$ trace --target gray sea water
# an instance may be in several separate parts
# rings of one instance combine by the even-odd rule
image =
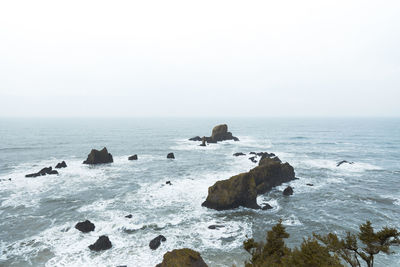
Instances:
[[[260,240],[265,238],[265,233],[281,218],[290,235],[288,242],[292,247],[314,232],[323,233],[330,231],[343,235],[347,231],[358,231],[358,225],[369,219],[377,229],[385,225],[400,228],[400,119],[265,119],[261,118],[237,119],[228,118],[158,119],[0,119],[0,266],[153,266],[162,261],[163,253],[176,248],[188,247],[199,251],[209,266],[241,266],[248,257],[241,244],[248,236]],[[299,179],[278,187],[257,199],[259,203],[268,202],[274,209],[266,211],[241,208],[228,211],[215,211],[200,206],[207,196],[207,189],[217,181],[248,170],[255,166],[246,156],[232,157],[233,152],[272,152],[292,165]],[[198,135],[210,135],[212,127],[220,123],[227,123],[231,132],[240,138],[240,142],[228,141],[203,147],[186,139]],[[114,157],[114,163],[96,166],[88,166],[81,164],[92,148],[100,149],[105,146]],[[25,174],[36,172],[47,166],[54,166],[64,159],[69,167],[59,170],[60,175],[25,178]],[[91,252],[87,247],[103,234],[108,235],[113,245],[112,249],[99,253]],[[400,266],[400,249],[395,249],[395,255],[378,255],[375,266]],[[76,222],[90,219],[97,226],[94,232],[83,234],[74,229]],[[154,252],[149,247],[149,241],[161,233],[168,239]],[[292,197],[282,197],[282,190],[289,184],[295,189]],[[212,223],[226,226],[217,230],[207,229]],[[346,164],[336,167],[336,163],[342,160],[354,161],[352,165]],[[127,161],[128,156],[138,153],[139,161]],[[175,153],[176,160],[165,159],[168,152]],[[133,214],[133,219],[124,218],[128,214]],[[171,181],[171,186],[165,185],[165,181]],[[311,188],[307,183],[315,184]]]

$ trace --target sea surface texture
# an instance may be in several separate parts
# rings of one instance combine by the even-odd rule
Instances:
[[[356,232],[359,225],[369,219],[377,230],[386,225],[400,229],[400,119],[265,119],[261,118],[241,119],[214,118],[210,119],[164,119],[144,118],[140,119],[0,119],[0,266],[153,266],[161,262],[164,253],[173,249],[186,247],[198,250],[209,266],[241,266],[248,257],[241,244],[248,236],[264,241],[266,232],[281,218],[290,235],[288,245],[294,246],[313,233],[335,232],[343,237],[346,231]],[[249,170],[257,165],[248,159],[250,152],[272,152],[292,165],[299,179],[275,188],[257,199],[258,203],[269,203],[274,209],[264,211],[241,208],[225,211],[217,211],[200,206],[207,196],[207,189],[217,181]],[[227,122],[230,131],[241,141],[226,141],[204,147],[198,146],[200,142],[187,141],[192,136],[210,136],[213,126]],[[92,148],[101,149],[106,146],[114,158],[114,163],[92,166],[82,164]],[[25,179],[25,174],[36,172],[45,167],[53,166],[65,159],[68,168],[59,169],[59,175],[50,175]],[[400,266],[400,250],[396,247],[394,255],[378,255],[375,266]],[[87,248],[102,235],[108,235],[113,247],[105,252],[92,252]],[[95,231],[84,234],[74,228],[75,224],[87,219],[95,224]],[[156,251],[149,248],[150,240],[161,234],[167,238]],[[294,188],[294,195],[285,198],[281,193],[288,184]],[[128,156],[138,154],[138,161],[128,161]],[[335,165],[342,160],[351,161],[355,164]],[[165,158],[170,151],[175,154],[175,160]],[[232,157],[235,152],[244,152],[246,156]],[[224,225],[217,229],[208,229],[209,225]],[[131,213],[133,218],[124,218]]]

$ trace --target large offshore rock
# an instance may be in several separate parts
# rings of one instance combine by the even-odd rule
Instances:
[[[89,249],[93,251],[98,251],[107,250],[111,248],[112,246],[112,244],[108,237],[109,236],[102,235],[104,236],[100,236],[97,241],[93,244],[89,246]]]
[[[171,251],[164,254],[162,263],[161,263],[155,266],[157,267],[206,267],[208,266],[204,261],[199,253],[191,249],[185,248],[181,249],[176,249]]]
[[[83,222],[78,222],[75,226],[76,229],[84,233],[87,233],[95,230],[95,225],[91,222],[88,220],[87,220]]]
[[[259,165],[248,172],[237,175],[225,180],[217,181],[213,186],[209,187],[207,199],[202,204],[202,206],[218,210],[223,210],[236,208],[240,206],[245,207],[259,209],[256,201],[257,195],[262,194],[281,184],[295,179],[295,173],[293,167],[287,163],[282,164],[278,158],[266,158],[260,161]]]
[[[104,147],[101,151],[94,149],[93,148],[87,158],[88,159],[84,161],[83,164],[96,164],[111,163],[113,162],[113,158],[111,154],[109,152],[108,154],[107,148]]]
[[[220,141],[230,140],[239,141],[239,139],[238,138],[233,136],[231,132],[228,132],[228,128],[227,124],[222,124],[214,127],[212,131],[212,135],[210,137],[206,137],[200,138],[200,136],[197,136],[189,139],[189,140],[194,141],[203,141],[203,146],[205,146],[204,138],[208,143],[216,143]]]

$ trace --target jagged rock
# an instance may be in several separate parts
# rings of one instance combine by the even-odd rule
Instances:
[[[271,158],[276,156],[274,153],[262,152],[256,154],[260,157],[260,161],[266,158]]]
[[[162,263],[161,263],[155,266],[157,267],[208,267],[208,266],[204,261],[199,253],[191,249],[185,248],[181,249],[176,249],[171,251],[164,254]]]
[[[25,177],[35,177],[47,175],[53,175],[51,174],[55,175],[54,174],[58,175],[58,172],[57,171],[52,169],[52,167],[48,167],[41,169],[39,172],[25,175]]]
[[[201,138],[202,144],[199,145],[201,146],[206,146],[206,138],[204,135],[202,139]]]
[[[295,174],[292,166],[288,163],[282,163],[273,159],[267,158],[260,162],[260,165],[252,169],[248,172],[237,175],[225,180],[217,181],[213,186],[209,187],[207,199],[202,204],[202,206],[218,210],[223,210],[236,208],[240,206],[257,209],[261,208],[256,201],[257,194],[262,194],[281,184],[295,179]]]
[[[287,196],[292,195],[293,195],[293,188],[290,186],[289,186],[285,188],[283,192],[283,195]]]
[[[97,241],[93,244],[89,246],[89,249],[95,251],[100,251],[110,249],[112,246],[112,244],[107,236],[103,235],[104,236],[100,236]]]
[[[252,157],[250,157],[249,160],[250,160],[254,163],[257,163],[257,159],[256,161],[254,156]]]
[[[167,186],[168,185],[172,185],[171,181],[166,181]]]
[[[338,162],[336,166],[338,167],[343,164],[346,163],[350,164],[354,164],[354,162],[350,162],[345,160],[341,160],[343,161]]]
[[[65,161],[61,161],[63,162],[57,164],[55,167],[56,168],[66,168],[67,166]]]
[[[225,227],[224,225],[212,225],[208,226],[208,228],[213,230]]]
[[[136,153],[135,155],[133,155],[129,157],[128,156],[128,160],[138,160],[138,157]]]
[[[125,218],[128,218],[130,219],[134,216],[132,214],[128,214],[130,215],[126,215]]]
[[[244,156],[247,155],[241,152],[236,152],[238,153],[234,153],[233,156]]]
[[[273,207],[269,204],[267,203],[266,202],[262,208],[262,210],[266,210],[273,209]]]
[[[313,184],[312,183],[308,183],[305,185],[309,186],[313,186]]]
[[[91,222],[88,220],[87,220],[83,222],[78,222],[75,226],[76,229],[84,233],[88,233],[89,232],[94,231],[95,227],[95,225]]]
[[[158,248],[161,244],[161,241],[164,242],[166,241],[166,238],[162,235],[160,235],[158,236],[152,240],[150,241],[149,246],[152,250],[154,250]]]
[[[169,153],[167,156],[168,159],[175,159],[174,153]]]
[[[113,158],[111,154],[109,152],[108,154],[107,148],[104,147],[103,149],[99,151],[95,149],[92,149],[86,160],[82,163],[85,164],[96,164],[111,163],[113,162]]]
[[[191,141],[202,141],[202,138],[200,136],[196,136],[189,139]]]

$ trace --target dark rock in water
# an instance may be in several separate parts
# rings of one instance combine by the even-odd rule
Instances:
[[[56,174],[58,175],[58,172],[57,171],[52,169],[52,167],[46,167],[48,168],[44,168],[39,171],[40,172],[25,175],[25,177],[36,177],[40,176]]]
[[[89,232],[94,231],[95,227],[95,225],[91,222],[88,220],[87,220],[83,222],[78,222],[75,226],[76,229],[84,233],[88,233]]]
[[[208,228],[213,230],[225,227],[224,225],[212,225],[208,226]]]
[[[129,218],[129,219],[133,217],[133,215],[131,214],[127,215],[126,214],[125,218]]]
[[[354,164],[354,162],[350,162],[345,160],[338,162],[336,166],[338,167],[343,164],[346,163],[350,164]]]
[[[208,266],[204,261],[199,253],[191,249],[185,248],[181,249],[176,249],[171,251],[164,254],[162,263],[156,265],[156,267],[208,267]]]
[[[206,146],[206,137],[205,136],[201,139],[202,143],[202,144],[199,145],[201,146]]]
[[[167,156],[168,159],[175,159],[174,153],[169,153]]]
[[[89,246],[89,249],[93,251],[100,251],[110,249],[112,246],[112,244],[107,236],[103,235],[104,236],[100,236],[98,240],[93,244]]]
[[[252,157],[250,157],[249,160],[250,160],[254,163],[257,163],[257,159],[256,161],[254,156]]]
[[[162,235],[160,235],[158,236],[152,240],[150,241],[149,246],[152,250],[154,250],[158,248],[161,244],[161,241],[164,242],[166,241],[166,238]]]
[[[288,163],[282,163],[273,159],[265,158],[260,165],[252,169],[246,173],[242,173],[225,180],[217,181],[213,186],[209,187],[207,199],[202,204],[202,206],[218,210],[224,210],[236,208],[240,206],[257,209],[260,208],[256,201],[257,194],[262,194],[281,184],[295,179],[295,173],[293,167]]]
[[[92,149],[86,160],[82,163],[85,164],[96,164],[111,163],[113,162],[113,158],[111,154],[109,152],[108,154],[107,148],[104,147],[103,149],[99,151],[95,149]]]
[[[260,160],[260,161],[266,158],[271,158],[277,156],[273,153],[263,152],[259,153],[256,154],[261,157]]]
[[[309,186],[313,186],[313,184],[312,183],[308,183],[305,185]]]
[[[262,210],[266,210],[273,209],[273,207],[269,204],[267,203],[266,202],[262,208]]]
[[[202,138],[200,136],[196,136],[189,139],[191,141],[202,141]]]
[[[248,154],[256,155],[256,152],[251,152]]]
[[[138,157],[136,153],[135,155],[133,155],[129,157],[128,156],[128,160],[138,160]]]
[[[56,168],[66,168],[67,166],[65,161],[61,161],[63,162],[57,164],[55,167]]]
[[[247,155],[241,152],[236,152],[238,153],[234,153],[233,156],[244,156]]]
[[[283,192],[283,195],[287,196],[292,195],[293,195],[293,188],[290,186],[289,186],[285,188]]]
[[[168,185],[172,185],[171,181],[166,181],[167,186]]]

